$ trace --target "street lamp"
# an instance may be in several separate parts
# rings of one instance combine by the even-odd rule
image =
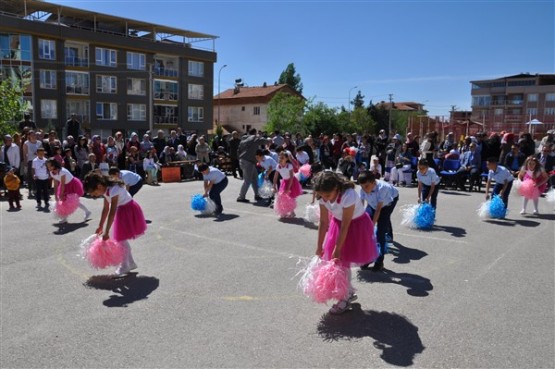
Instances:
[[[355,87],[352,87],[349,91],[348,103],[349,111],[352,111],[351,106],[351,102],[350,97],[351,99],[351,93],[353,90],[358,88],[358,86],[353,86]]]
[[[227,65],[223,65],[219,70],[218,75],[218,115],[217,124],[220,125],[220,108],[221,104],[220,87],[220,80],[221,72],[223,68],[227,67]]]

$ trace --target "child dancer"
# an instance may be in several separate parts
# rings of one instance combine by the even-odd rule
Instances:
[[[104,196],[104,204],[99,226],[96,231],[97,234],[102,235],[104,240],[108,240],[113,225],[112,239],[119,242],[126,248],[126,257],[115,273],[116,276],[122,276],[137,268],[137,266],[132,256],[130,245],[128,240],[137,238],[145,233],[147,226],[141,207],[135,202],[124,186],[123,181],[103,176],[98,173],[89,173],[85,179],[85,187],[87,192],[92,196]]]
[[[384,268],[384,258],[386,251],[386,233],[393,239],[393,232],[391,220],[391,216],[399,198],[399,192],[393,185],[381,180],[377,180],[372,172],[366,171],[360,174],[358,180],[361,187],[360,195],[361,199],[367,202],[366,212],[372,217],[373,223],[377,225],[377,240],[380,246],[380,256],[375,262],[372,271],[382,271]],[[369,264],[365,264],[360,268],[364,270],[368,269]]]
[[[438,197],[440,179],[435,170],[431,167],[426,159],[421,159],[418,163],[417,179],[418,181],[418,203],[426,202],[430,203],[433,209],[436,209],[437,205],[437,195]]]
[[[223,172],[218,169],[213,167],[206,164],[200,164],[198,167],[199,172],[202,173],[204,182],[204,197],[208,197],[213,200],[216,206],[215,215],[218,216],[223,213],[223,208],[221,198],[221,192],[226,188],[228,184],[228,180],[226,176]]]
[[[491,157],[487,159],[487,166],[489,170],[488,175],[485,192],[486,196],[486,200],[490,200],[489,190],[492,180],[495,181],[495,185],[493,189],[493,195],[497,195],[501,196],[506,208],[508,207],[508,202],[509,196],[513,183],[514,178],[510,171],[504,167],[498,164],[498,159],[495,157]]]
[[[21,181],[17,175],[16,176],[13,168],[10,168],[4,178],[4,183],[8,192],[9,211],[13,211],[17,209],[21,209],[20,200],[21,195],[20,194],[20,185]]]
[[[529,179],[533,180],[535,183],[535,185],[538,189],[540,194],[545,192],[549,178],[548,174],[547,174],[537,158],[533,156],[529,156],[526,160],[517,177],[522,181]],[[520,214],[526,214],[526,210],[529,199],[523,196],[523,205]],[[533,201],[534,210],[533,213],[535,215],[539,214],[538,207],[539,198],[535,198]]]
[[[60,200],[64,201],[67,195],[75,194],[79,197],[84,195],[83,185],[80,180],[73,176],[68,169],[62,167],[59,161],[53,158],[47,161],[47,167],[54,182],[55,196],[56,201]],[[79,202],[79,207],[85,212],[84,221],[90,218],[91,213],[86,206]],[[58,224],[62,224],[67,223],[67,218],[62,218]]]
[[[300,183],[294,174],[294,167],[292,163],[293,159],[288,151],[282,151],[279,155],[279,163],[275,171],[273,182],[274,184],[274,190],[278,193],[277,181],[278,183],[278,177],[281,176],[281,182],[279,188],[279,194],[286,194],[292,198],[296,198],[301,195],[303,191]],[[295,216],[294,212],[291,216]]]
[[[36,197],[37,207],[40,208],[41,206],[41,200],[43,200],[45,208],[48,209],[49,207],[49,179],[48,170],[46,166],[47,160],[45,157],[45,149],[41,147],[37,149],[37,156],[33,159],[32,164],[32,177],[35,183],[36,193]]]
[[[373,232],[374,226],[372,221],[367,213],[359,196],[354,189],[355,185],[337,173],[329,172],[320,172],[313,180],[314,191],[320,198],[320,218],[316,254],[326,260],[339,259],[342,265],[346,270],[351,284],[351,264],[360,265],[370,263],[379,257]],[[349,309],[351,303],[358,298],[350,283],[350,293],[348,297],[332,306],[329,313],[340,314]]]

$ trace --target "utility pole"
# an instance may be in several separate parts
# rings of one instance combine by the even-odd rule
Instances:
[[[224,64],[219,70],[218,75],[218,101],[217,120],[217,125],[221,125],[220,116],[221,97],[220,94],[221,94],[220,87],[220,80],[222,69],[226,68],[228,64]]]
[[[149,72],[149,92],[148,96],[149,102],[149,127],[150,133],[152,136],[154,129],[153,122],[154,120],[153,115],[154,117],[153,106],[153,71],[154,65],[151,63],[148,68]]]
[[[389,94],[389,105],[388,124],[388,138],[391,138],[391,131],[392,129],[391,124],[392,126],[391,114],[392,108],[393,94]]]

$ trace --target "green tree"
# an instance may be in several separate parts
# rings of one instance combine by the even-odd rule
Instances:
[[[268,120],[266,126],[264,127],[267,132],[272,132],[276,130],[284,131],[288,131],[296,133],[307,134],[308,132],[307,126],[303,124],[303,115],[306,105],[306,101],[300,97],[281,92],[278,92],[271,100],[268,106]]]
[[[350,117],[351,123],[355,128],[352,132],[369,133],[374,133],[375,125],[376,125],[374,121],[369,114],[367,109],[362,106],[358,106],[360,107],[355,108]]]
[[[301,76],[297,73],[295,68],[294,63],[290,63],[286,68],[281,74],[279,78],[279,84],[287,84],[295,90],[301,95],[303,90],[303,85],[301,81]]]
[[[388,130],[389,114],[389,110],[385,109],[383,103],[378,105],[379,104],[374,104],[371,100],[369,106],[367,110],[369,115],[375,123],[376,131],[382,130]]]
[[[364,107],[364,98],[365,96],[361,94],[361,91],[359,90],[353,101],[351,103],[353,104],[353,108],[355,109]]]
[[[339,126],[337,118],[337,109],[332,108],[321,102],[316,103],[310,102],[307,105],[306,111],[303,118],[304,124],[313,136],[318,136],[322,133],[327,135],[331,135],[339,130]]]
[[[0,131],[4,134],[17,132],[17,123],[22,119],[23,114],[27,107],[27,103],[23,99],[23,89],[17,79],[9,78],[0,83],[0,96],[3,96],[0,100]]]

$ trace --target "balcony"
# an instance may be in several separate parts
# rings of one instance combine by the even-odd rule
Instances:
[[[178,71],[175,69],[166,68],[162,67],[155,67],[154,70],[154,74],[157,76],[166,77],[170,77],[174,78],[178,77]]]
[[[522,115],[506,114],[508,115],[505,115],[504,119],[506,123],[521,123],[523,120],[524,119]]]
[[[154,123],[159,124],[177,124],[178,122],[178,117],[176,116],[160,116],[154,115]]]
[[[154,99],[158,100],[173,101],[177,101],[178,99],[178,95],[174,93],[164,92],[155,92],[154,95]]]
[[[65,59],[65,65],[67,66],[80,67],[87,67],[89,66],[89,62],[87,58],[69,57],[66,56]]]

